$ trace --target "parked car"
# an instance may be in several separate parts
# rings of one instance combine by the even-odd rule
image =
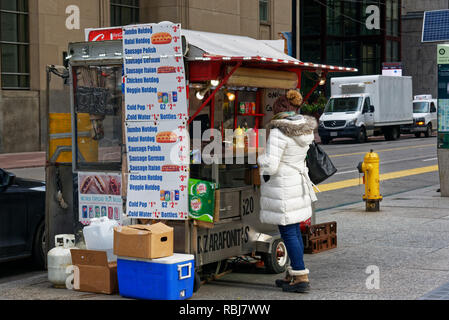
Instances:
[[[45,184],[44,182],[16,177],[13,173],[0,169],[0,262],[2,262],[24,258],[31,257],[38,268],[44,268],[46,256],[45,253]]]

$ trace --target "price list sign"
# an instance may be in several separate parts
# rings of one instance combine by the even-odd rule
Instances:
[[[166,23],[123,27],[124,85],[126,113],[125,129],[128,166],[127,215],[132,218],[147,219],[170,219],[180,220],[188,218],[188,200],[189,152],[190,148],[187,127],[188,114],[185,73],[179,24]]]

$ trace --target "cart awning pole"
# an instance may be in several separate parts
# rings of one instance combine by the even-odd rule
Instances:
[[[313,88],[309,91],[304,99],[304,103],[307,103],[309,98],[310,98],[311,95],[319,85],[320,81],[320,80],[313,86],[315,87],[311,87]]]
[[[321,81],[321,79],[319,79],[311,90],[308,92],[303,101],[305,102],[303,103],[307,103],[309,98],[310,98],[311,95],[316,89],[319,85]],[[327,76],[327,72],[325,72],[324,75],[325,78]]]
[[[200,107],[190,119],[189,118],[188,124],[190,124],[193,120],[202,110],[209,102],[221,88],[222,87],[224,86],[235,71],[241,66],[242,62],[239,62],[238,64],[233,67],[233,68],[225,77],[212,93],[203,103]]]

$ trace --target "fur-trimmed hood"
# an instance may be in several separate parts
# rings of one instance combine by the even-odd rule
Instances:
[[[277,128],[285,135],[289,137],[293,137],[305,135],[312,134],[317,127],[317,122],[315,118],[310,116],[300,115],[301,116],[296,116],[294,120],[288,118],[276,120],[272,120],[267,124],[266,128],[269,129]]]

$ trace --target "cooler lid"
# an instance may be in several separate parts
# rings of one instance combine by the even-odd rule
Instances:
[[[139,258],[127,257],[118,256],[117,258],[123,260],[139,261],[155,263],[164,264],[176,264],[192,260],[194,260],[194,256],[195,255],[174,253],[172,256],[154,259],[143,259]]]

